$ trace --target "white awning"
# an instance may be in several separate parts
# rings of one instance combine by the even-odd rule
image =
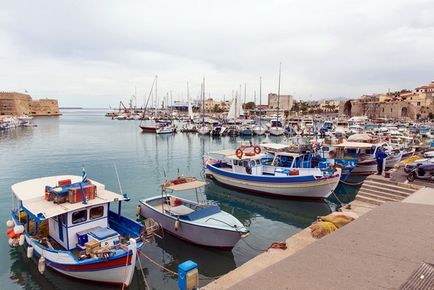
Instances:
[[[82,202],[76,203],[70,203],[68,202],[60,204],[56,204],[52,201],[45,200],[45,187],[46,185],[54,187],[57,186],[59,180],[71,179],[71,183],[82,182],[82,176],[65,175],[63,176],[56,176],[46,177],[29,180],[14,184],[11,188],[17,199],[21,201],[24,208],[25,208],[30,212],[41,219],[53,217],[58,215],[90,206],[116,201],[126,200],[122,195],[106,190],[105,185],[89,179],[97,188],[96,198],[92,200],[87,200],[87,204],[83,204]]]

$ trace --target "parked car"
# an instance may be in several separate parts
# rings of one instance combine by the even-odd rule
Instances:
[[[410,173],[413,169],[421,165],[431,164],[434,165],[434,158],[427,158],[423,159],[420,159],[414,162],[410,163],[406,165],[405,164],[404,170],[406,173]]]

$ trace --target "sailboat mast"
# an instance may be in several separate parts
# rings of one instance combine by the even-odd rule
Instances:
[[[158,101],[157,88],[158,79],[158,75],[156,75],[155,78],[155,105],[154,103],[155,107],[155,114],[154,119],[156,119],[158,114],[156,113],[158,113],[157,108]]]
[[[259,112],[260,116],[259,117],[259,124],[260,128],[262,128],[261,123],[262,112],[261,114],[262,100],[261,98],[262,94],[262,77],[260,77],[260,81],[259,94],[259,100],[260,98],[259,103],[260,101]]]
[[[244,107],[246,104],[246,82],[244,85]]]
[[[203,78],[202,89],[202,126],[204,126],[204,122],[205,106],[205,78]]]
[[[280,101],[280,92],[281,76],[281,63],[280,61],[279,70],[279,76],[278,85],[278,89],[277,102],[278,100],[277,107],[277,125],[279,121],[279,117]]]

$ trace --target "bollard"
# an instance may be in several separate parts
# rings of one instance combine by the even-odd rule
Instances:
[[[199,280],[198,267],[197,263],[194,262],[190,260],[188,260],[178,265],[178,286],[180,290],[189,290],[198,289],[199,287]]]

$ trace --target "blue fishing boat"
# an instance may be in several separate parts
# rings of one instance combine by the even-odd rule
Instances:
[[[108,191],[103,184],[80,176],[65,175],[39,178],[21,182],[13,185],[12,190],[13,207],[11,213],[11,219],[7,223],[8,228],[9,244],[14,247],[22,246],[26,248],[28,258],[36,257],[38,261],[38,268],[42,275],[46,266],[65,275],[80,279],[118,284],[129,285],[134,274],[137,254],[143,245],[142,225],[126,217],[121,215],[121,203],[128,200],[127,196]],[[111,211],[110,206],[112,202],[117,202],[117,212]]]

